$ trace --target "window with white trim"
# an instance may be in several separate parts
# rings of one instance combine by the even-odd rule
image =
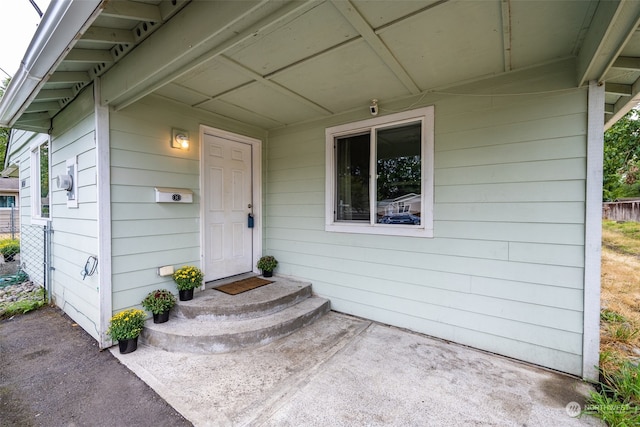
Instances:
[[[15,207],[15,196],[11,195],[0,195],[0,208],[10,208]]]
[[[36,223],[40,220],[48,220],[50,217],[50,195],[49,186],[50,182],[49,153],[49,140],[33,147],[32,146],[30,167],[31,167],[31,199],[32,218]]]
[[[433,237],[433,184],[434,106],[419,109],[366,120],[326,129],[326,222],[325,227],[326,231],[429,237]]]

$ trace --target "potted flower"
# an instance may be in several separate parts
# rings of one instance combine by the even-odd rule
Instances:
[[[107,334],[114,340],[118,341],[120,353],[124,354],[132,352],[136,350],[138,337],[142,330],[146,318],[146,314],[143,310],[137,309],[128,309],[115,314],[111,319]]]
[[[273,271],[277,267],[278,261],[272,256],[262,256],[259,260],[257,264],[257,268],[261,270],[264,277],[272,277]]]
[[[165,289],[159,289],[151,292],[143,299],[141,304],[146,310],[151,311],[153,315],[154,323],[163,323],[168,321],[170,309],[176,304],[175,296],[169,291]]]
[[[203,277],[202,271],[196,267],[192,266],[185,266],[174,272],[173,277],[179,291],[179,297],[180,301],[187,301],[193,299],[193,289],[202,285]]]
[[[10,240],[0,247],[0,252],[3,256],[5,262],[9,262],[14,261],[14,256],[20,252],[20,244],[18,240]]]

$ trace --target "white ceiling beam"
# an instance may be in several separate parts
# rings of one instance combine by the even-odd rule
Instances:
[[[115,1],[108,1],[101,16],[108,16],[116,18],[152,22],[160,22],[162,18],[159,7],[149,4],[135,2]]]
[[[422,93],[420,89],[388,48],[350,1],[346,0],[330,0],[333,5],[356,30],[404,86],[408,89],[411,94],[417,94]]]
[[[303,14],[317,6],[322,1],[298,2],[290,2],[276,9],[280,4],[264,1],[259,3],[246,1],[238,2],[230,2],[196,1],[189,4],[183,11],[161,27],[141,45],[136,48],[137,56],[135,60],[126,56],[118,63],[118,67],[108,71],[102,78],[102,104],[111,103],[116,110],[122,109],[195,68],[202,63],[223,53],[247,40],[263,37],[266,30],[291,17]],[[274,10],[262,18],[240,30],[234,27],[240,21],[266,6]],[[176,38],[174,34],[181,34],[183,25],[189,25],[191,28],[190,39]],[[198,19],[202,16],[212,16],[216,19],[205,20]],[[222,34],[228,36],[221,42],[216,42]]]
[[[56,101],[50,101],[46,102],[33,102],[25,109],[25,113],[29,113],[49,111],[56,111],[61,108],[60,104]]]
[[[47,133],[51,127],[51,120],[49,117],[48,119],[35,122],[27,122],[23,123],[21,119],[16,122],[15,128],[23,130],[30,131],[38,133]]]
[[[640,22],[640,1],[634,0],[613,0],[599,2],[589,30],[578,55],[578,85],[581,86],[591,80],[602,81],[606,73],[620,54],[626,43],[635,32]]]
[[[40,101],[55,101],[61,99],[69,98],[74,96],[74,92],[70,89],[44,89],[46,90],[41,90],[35,98],[35,100]]]
[[[86,41],[99,43],[118,44],[118,43],[131,44],[135,41],[132,31],[130,30],[112,28],[96,27],[91,27],[81,36],[81,41]]]
[[[632,96],[632,85],[613,83],[607,82],[605,85],[605,92],[607,93],[624,96]]]
[[[52,117],[46,112],[39,112],[35,113],[26,113],[22,115],[20,119],[20,123],[29,123],[43,121],[48,120]]]
[[[614,62],[612,67],[619,69],[632,71],[636,70],[640,71],[640,57],[624,57],[622,56],[617,58]]]
[[[502,22],[503,44],[503,49],[504,71],[508,72],[512,70],[512,54],[511,50],[512,46],[511,33],[512,35],[511,22],[511,0],[501,0]]]
[[[93,63],[110,62],[114,62],[114,59],[110,52],[105,50],[81,49],[72,49],[67,55],[62,62],[70,62]]]
[[[605,130],[609,129],[612,125],[626,114],[632,108],[636,106],[640,103],[640,79],[637,79],[631,87],[631,95],[627,96],[621,96],[616,102],[614,106],[613,113],[606,115]]]
[[[75,83],[80,82],[87,83],[91,80],[87,72],[67,72],[59,71],[54,73],[48,78],[47,83]]]

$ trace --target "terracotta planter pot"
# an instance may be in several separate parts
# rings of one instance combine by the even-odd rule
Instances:
[[[121,354],[125,354],[130,353],[136,350],[137,348],[138,337],[136,337],[132,339],[118,340],[119,350]]]
[[[194,290],[192,289],[188,289],[190,290],[179,290],[179,300],[182,301],[188,301],[193,299]]]

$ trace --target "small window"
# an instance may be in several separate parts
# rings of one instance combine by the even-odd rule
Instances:
[[[1,195],[0,196],[0,208],[10,208],[15,207],[15,196]]]
[[[326,231],[432,237],[433,187],[433,106],[421,109],[387,116],[327,129],[326,133],[327,153],[327,190]]]
[[[49,142],[47,141],[32,149],[31,156],[31,178],[32,218],[36,220],[41,219],[48,220],[50,216],[50,207],[49,178],[50,174],[49,165]]]

